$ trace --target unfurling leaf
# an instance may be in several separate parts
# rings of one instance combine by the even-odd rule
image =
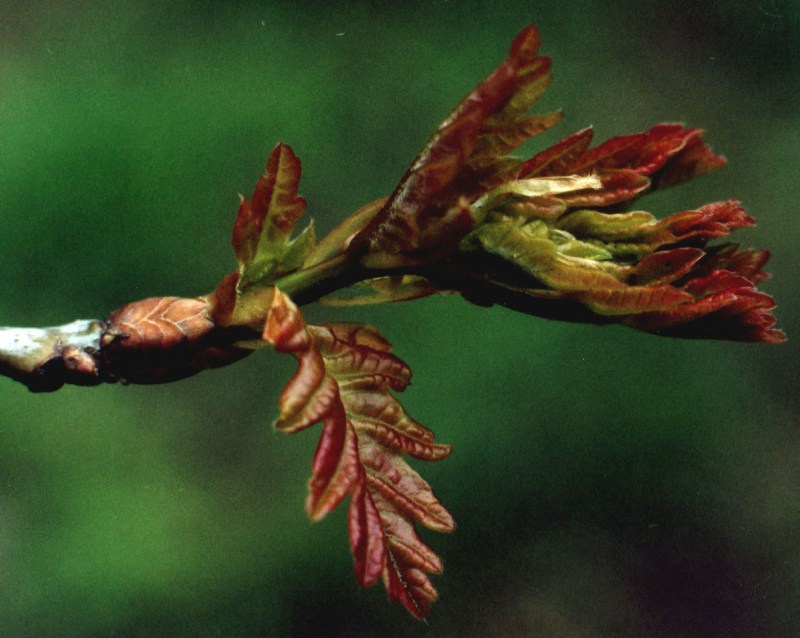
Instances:
[[[453,519],[424,480],[406,462],[407,457],[430,461],[447,457],[451,448],[435,443],[433,434],[410,417],[392,394],[407,387],[411,372],[374,328],[353,324],[307,325],[294,302],[279,289],[307,292],[299,282],[317,286],[308,298],[339,305],[404,301],[452,291],[479,305],[500,304],[536,315],[564,320],[616,324],[668,336],[774,342],[785,339],[770,313],[775,302],[755,286],[766,278],[767,251],[744,249],[733,243],[710,244],[755,222],[735,200],[717,202],[660,219],[631,205],[649,191],[686,181],[725,164],[703,140],[702,131],[679,124],[659,124],[644,132],[614,137],[592,148],[592,129],[580,130],[523,162],[507,155],[525,141],[562,120],[561,113],[529,116],[528,112],[550,83],[550,59],[537,55],[539,39],[536,27],[528,27],[516,38],[506,60],[467,96],[439,127],[388,198],[378,199],[352,214],[316,246],[310,225],[295,241],[290,238],[305,202],[296,194],[301,164],[287,146],[277,145],[250,203],[243,197],[232,238],[240,270],[227,276],[208,300],[215,326],[262,329],[262,341],[297,358],[299,367],[281,394],[276,428],[290,434],[321,422],[323,428],[313,461],[306,508],[312,521],[323,518],[349,496],[348,526],[357,582],[367,587],[382,579],[391,601],[399,600],[415,617],[424,618],[437,595],[429,577],[442,571],[442,560],[419,538],[416,523],[441,532],[453,530]]]
[[[531,25],[516,38],[506,60],[467,96],[444,121],[421,151],[381,210],[352,243],[352,251],[362,255],[362,263],[371,268],[382,268],[427,263],[447,254],[474,225],[470,205],[480,196],[517,174],[521,162],[506,155],[529,138],[551,127],[563,119],[560,113],[529,117],[527,113],[550,83],[550,58],[538,56],[539,31]]]
[[[242,196],[233,231],[232,242],[240,269],[240,288],[261,282],[271,282],[276,278],[300,267],[314,244],[313,226],[309,225],[296,239],[290,239],[296,223],[305,209],[305,200],[297,194],[301,168],[300,162],[288,145],[280,143],[274,148],[267,160],[265,174],[258,180],[251,202]]]
[[[238,264],[238,270],[226,276],[208,298],[215,323],[220,326],[255,326],[263,322],[272,299],[272,283],[277,279],[300,268],[315,248],[316,241],[313,224],[309,224],[295,239],[291,237],[295,226],[306,207],[305,199],[297,194],[301,170],[300,161],[288,145],[279,142],[269,155],[264,173],[257,182],[251,201],[242,196],[233,229],[232,242]]]
[[[642,330],[672,336],[770,342],[782,341],[783,333],[773,328],[775,320],[769,313],[775,305],[770,297],[755,290],[755,285],[767,277],[761,270],[769,257],[765,251],[741,250],[731,244],[707,247],[707,241],[723,237],[736,229],[754,224],[737,201],[718,202],[658,220],[643,210],[617,214],[585,209],[536,215],[536,207],[527,207],[517,200],[489,213],[486,220],[461,242],[459,268],[480,283],[480,294],[475,300],[482,304],[498,302],[535,314],[579,321],[616,322]],[[590,315],[575,309],[575,304],[587,309]]]
[[[702,129],[686,129],[681,123],[663,123],[654,126],[646,132],[614,137],[594,148],[589,148],[593,135],[591,128],[579,131],[536,155],[526,162],[519,177],[583,174],[590,172],[628,172],[648,178],[642,183],[647,187],[654,181],[659,186],[674,185],[725,165],[725,159],[713,153],[702,139]],[[574,205],[599,205],[595,204],[580,204]]]
[[[357,580],[363,586],[372,585],[381,577],[391,601],[398,600],[416,617],[425,617],[437,594],[427,574],[442,572],[442,561],[419,537],[414,522],[440,532],[452,531],[455,522],[428,485],[406,462],[405,455],[429,462],[448,456],[451,447],[434,443],[434,434],[409,416],[389,391],[403,391],[410,381],[411,371],[402,361],[390,353],[391,345],[372,327],[354,324],[306,325],[297,307],[286,295],[276,289],[262,337],[279,351],[294,354],[300,365],[280,397],[277,429],[294,433],[321,421],[323,430],[314,458],[306,508],[311,519],[320,520],[350,494],[349,533]]]
[[[324,297],[323,301],[341,305],[410,300],[438,292],[458,292],[481,306],[499,303],[541,316],[598,323],[615,322],[664,335],[774,342],[784,338],[774,327],[771,299],[754,288],[768,276],[762,271],[769,253],[707,244],[754,222],[735,201],[719,202],[657,220],[645,211],[629,211],[632,202],[650,190],[679,183],[723,166],[726,161],[705,143],[701,130],[674,123],[657,124],[645,132],[616,136],[592,148],[593,130],[582,129],[523,162],[507,155],[524,141],[560,121],[561,113],[531,117],[526,114],[550,83],[550,59],[537,55],[540,40],[535,27],[527,27],[515,40],[505,61],[467,96],[439,127],[387,200],[363,208],[334,232],[335,238],[310,261],[315,262],[346,250],[368,270],[383,272],[355,286],[349,296]],[[737,277],[713,276],[714,287],[696,284],[719,270]],[[730,284],[723,291],[717,290],[722,281]]]

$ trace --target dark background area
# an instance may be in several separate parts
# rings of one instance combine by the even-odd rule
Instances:
[[[537,110],[566,109],[566,122],[524,147],[528,154],[592,123],[598,140],[673,120],[704,127],[710,143],[730,161],[724,170],[639,202],[659,216],[731,197],[741,199],[760,224],[736,240],[772,250],[774,278],[762,286],[780,302],[776,314],[790,341],[779,346],[669,340],[621,329],[562,324],[468,304],[454,297],[359,309],[307,308],[309,320],[358,320],[378,326],[416,373],[403,401],[408,411],[455,447],[450,459],[420,468],[459,522],[455,535],[423,534],[445,560],[445,574],[435,579],[441,597],[425,625],[386,603],[382,589],[358,590],[352,572],[343,511],[314,526],[304,517],[303,500],[318,430],[286,438],[271,427],[278,395],[294,361],[263,351],[234,366],[163,387],[66,388],[52,395],[36,395],[0,378],[0,633],[4,636],[720,636],[800,636],[800,435],[798,431],[798,220],[800,140],[800,7],[794,2],[520,2],[437,0],[419,3],[247,2],[0,2],[0,325],[47,325],[103,315],[128,301],[158,294],[205,294],[235,264],[228,239],[240,192],[249,194],[277,140],[288,141],[304,163],[301,190],[322,233],[358,206],[390,192],[416,152],[451,107],[504,57],[514,35],[529,21],[541,26],[544,52],[554,57],[554,83]]]

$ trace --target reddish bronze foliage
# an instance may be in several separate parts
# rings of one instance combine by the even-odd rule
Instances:
[[[536,155],[525,163],[518,176],[522,178],[594,173],[602,180],[602,189],[575,193],[557,198],[564,204],[575,207],[591,206],[604,207],[628,201],[650,188],[674,185],[723,166],[726,160],[712,151],[703,141],[701,129],[689,129],[680,124],[658,124],[646,132],[614,137],[594,148],[589,148],[593,135],[592,129],[583,129]]]
[[[264,174],[257,183],[252,198],[252,203],[242,196],[239,209],[233,229],[232,242],[239,264],[249,264],[257,258],[259,246],[262,242],[273,244],[285,242],[290,235],[297,221],[304,211],[306,206],[305,199],[297,195],[297,186],[299,182],[301,170],[300,161],[287,144],[278,144],[273,150],[268,159]]]
[[[292,235],[306,203],[298,194],[301,163],[285,143],[273,148],[250,201],[242,196],[231,236],[238,265],[206,298],[157,297],[130,304],[113,313],[105,322],[77,322],[54,335],[45,329],[22,337],[35,345],[0,360],[0,370],[37,390],[52,390],[67,382],[89,385],[116,380],[144,383],[171,381],[235,361],[265,344],[297,358],[299,367],[280,396],[277,429],[290,434],[321,422],[322,432],[313,460],[306,510],[313,521],[323,518],[349,496],[349,537],[358,583],[367,587],[382,579],[391,601],[399,600],[415,617],[424,618],[437,595],[429,576],[442,572],[442,560],[419,538],[417,523],[442,533],[454,529],[454,519],[406,459],[433,461],[447,457],[451,447],[435,443],[433,433],[409,416],[392,393],[406,389],[412,372],[375,328],[347,323],[307,325],[297,306],[357,283],[372,289],[372,294],[339,303],[409,300],[436,293],[458,293],[480,305],[500,304],[539,316],[592,323],[614,323],[662,335],[776,343],[785,338],[774,326],[773,299],[755,287],[766,279],[767,251],[711,243],[755,222],[735,199],[716,202],[659,219],[630,206],[649,190],[676,184],[722,166],[726,161],[707,146],[699,129],[661,123],[642,133],[614,137],[592,149],[592,129],[579,130],[524,162],[507,155],[525,141],[562,120],[561,113],[527,114],[551,82],[549,58],[538,55],[539,33],[530,25],[514,40],[507,58],[452,111],[423,148],[390,196],[362,207],[317,244],[311,224],[293,239]],[[81,346],[61,342],[67,333]]]
[[[754,286],[768,277],[762,270],[769,253],[707,244],[755,222],[734,200],[710,204],[658,220],[645,211],[627,211],[633,202],[647,191],[680,183],[726,164],[703,140],[701,130],[672,123],[655,125],[646,132],[616,136],[592,148],[592,129],[577,131],[523,163],[506,155],[522,142],[561,120],[561,113],[532,117],[526,113],[550,83],[550,59],[538,55],[539,37],[535,27],[527,27],[513,43],[507,59],[449,115],[412,164],[394,192],[348,246],[366,267],[377,270],[406,269],[419,277],[370,281],[374,293],[354,299],[355,303],[412,299],[439,291],[455,291],[480,304],[499,303],[534,314],[595,323],[617,323],[663,335],[771,342],[783,340],[770,313],[775,304]]]
[[[110,315],[102,338],[103,370],[114,379],[134,383],[164,383],[191,376],[202,370],[227,365],[246,356],[250,352],[230,345],[209,317],[209,302],[203,298],[154,297],[126,305]]]
[[[305,325],[299,310],[285,295],[276,290],[263,335],[278,351],[290,353],[298,358],[299,368],[281,395],[277,429],[293,433],[321,421],[323,430],[314,458],[306,508],[312,520],[320,520],[350,494],[349,530],[357,580],[363,586],[371,586],[381,577],[391,601],[399,600],[415,617],[424,618],[437,594],[427,574],[442,571],[441,559],[419,538],[414,521],[443,533],[454,529],[453,519],[423,479],[404,460],[405,454],[426,461],[442,459],[450,453],[450,447],[434,443],[433,433],[407,415],[390,391],[403,391],[412,377],[409,368],[390,352],[391,345],[372,327],[354,324]]]
[[[112,313],[108,319],[109,328],[106,333],[117,343],[119,348],[142,350],[170,350],[180,343],[196,342],[204,338],[215,326],[207,315],[208,303],[202,299],[192,299],[173,297],[154,297],[129,304]]]
[[[424,618],[437,594],[428,576],[442,571],[441,559],[417,536],[415,522],[440,531],[452,530],[455,523],[424,480],[406,464],[405,456],[437,461],[451,450],[433,442],[433,434],[408,416],[390,392],[404,390],[410,379],[409,367],[390,353],[390,346],[374,328],[352,324],[306,325],[295,303],[278,288],[298,282],[292,269],[317,275],[330,265],[350,267],[373,292],[365,301],[409,300],[437,292],[457,292],[480,304],[499,303],[534,314],[576,321],[615,323],[664,335],[775,342],[784,338],[773,326],[772,299],[754,288],[765,277],[766,251],[741,249],[733,244],[708,244],[754,222],[736,200],[712,203],[658,220],[645,211],[629,210],[630,204],[649,190],[676,184],[722,166],[726,161],[707,146],[699,129],[661,123],[642,133],[614,137],[592,149],[592,129],[580,130],[524,162],[507,155],[520,144],[563,119],[560,113],[530,116],[527,112],[550,84],[550,59],[538,55],[539,35],[535,27],[527,27],[513,43],[507,59],[466,97],[433,134],[390,196],[362,207],[313,248],[310,241],[288,240],[304,205],[296,190],[301,170],[294,154],[282,144],[274,150],[250,204],[243,199],[233,233],[240,271],[226,278],[212,297],[216,318],[225,325],[263,325],[263,340],[298,359],[298,368],[281,395],[277,429],[293,433],[321,421],[322,433],[314,458],[305,509],[313,520],[321,519],[349,495],[349,535],[358,583],[369,587],[381,577],[391,600],[400,600],[413,615]],[[363,303],[364,296],[339,302]]]
[[[353,242],[353,252],[366,252],[365,263],[381,267],[425,263],[447,254],[475,224],[468,205],[481,195],[515,175],[520,162],[506,155],[525,141],[562,120],[560,113],[528,117],[528,111],[550,84],[550,58],[537,55],[540,42],[538,30],[530,25],[515,40],[506,60],[465,98],[447,117],[421,151],[381,210]]]

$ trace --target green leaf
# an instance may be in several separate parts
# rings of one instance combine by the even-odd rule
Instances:
[[[462,242],[461,249],[466,252],[475,250],[494,255],[515,266],[530,277],[529,287],[546,287],[561,290],[582,290],[595,287],[612,288],[624,287],[622,282],[629,273],[629,267],[607,260],[607,254],[588,244],[582,244],[563,235],[555,235],[544,223],[535,221],[522,223],[516,218],[482,224]]]

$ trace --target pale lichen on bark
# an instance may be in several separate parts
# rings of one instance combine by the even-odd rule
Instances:
[[[58,389],[65,383],[84,385],[94,385],[104,382],[99,373],[99,355],[105,323],[98,320],[77,320],[64,325],[42,328],[0,327],[0,373],[21,382],[34,391],[45,391]]]

